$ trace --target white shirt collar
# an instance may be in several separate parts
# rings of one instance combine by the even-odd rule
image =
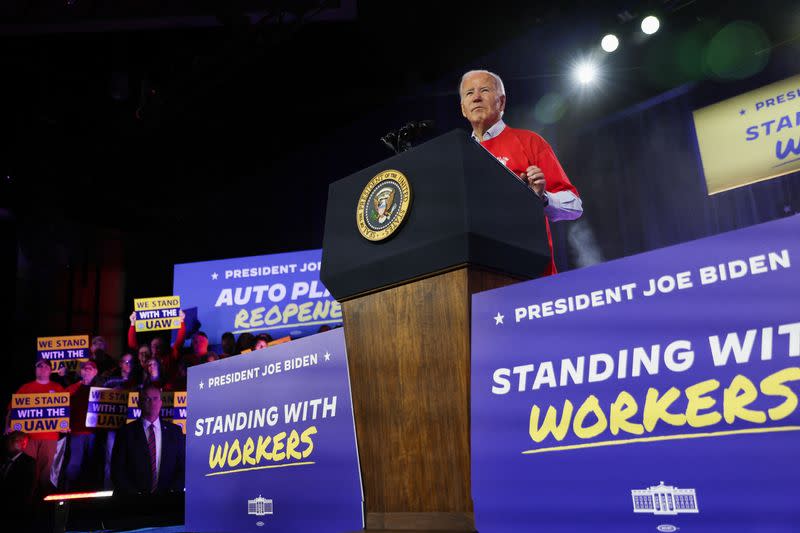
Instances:
[[[500,119],[483,134],[483,138],[479,141],[485,141],[493,138],[497,136],[504,130],[506,126],[502,119]],[[476,135],[473,130],[472,135],[472,139],[478,140]]]
[[[155,420],[156,421],[151,422],[144,418],[142,418],[143,426],[144,424],[144,429],[147,430],[151,424],[152,425],[153,425],[156,431],[160,430],[160,417]]]

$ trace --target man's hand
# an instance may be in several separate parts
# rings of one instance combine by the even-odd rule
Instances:
[[[539,167],[533,165],[528,167],[525,171],[520,174],[520,176],[537,195],[541,198],[545,191],[545,177],[542,171]]]
[[[179,313],[180,322],[183,323],[185,320],[185,316],[186,316],[183,310],[180,310]]]
[[[133,326],[135,326],[136,318],[136,311],[132,312],[129,318],[130,318],[130,324]]]

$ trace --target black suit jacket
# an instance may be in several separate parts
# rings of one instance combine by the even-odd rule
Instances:
[[[142,421],[140,419],[121,428],[116,433],[111,462],[111,476],[115,491],[126,493],[150,493],[151,473],[149,450]],[[164,493],[171,490],[183,491],[184,487],[185,467],[185,438],[180,427],[172,423],[166,423],[159,420],[161,427],[161,460],[158,484],[156,493]]]
[[[33,498],[35,471],[35,460],[23,452],[11,465],[7,470],[4,477],[0,481],[0,499],[10,507],[7,508],[17,510],[21,506],[26,509],[32,504]]]

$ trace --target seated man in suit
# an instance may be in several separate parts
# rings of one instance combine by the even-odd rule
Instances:
[[[162,404],[161,391],[158,387],[148,385],[143,388],[139,395],[140,419],[121,428],[117,432],[113,448],[111,463],[111,476],[114,490],[123,493],[165,493],[169,491],[182,491],[184,487],[185,449],[185,439],[180,427],[174,424],[162,422],[159,417]]]
[[[13,431],[5,437],[3,453],[3,462],[0,468],[0,492],[3,502],[8,505],[8,509],[13,509],[12,515],[17,514],[29,518],[33,496],[33,488],[36,475],[36,461],[24,452],[25,448],[28,444],[28,436],[20,431]]]
[[[36,460],[24,453],[29,441],[28,435],[19,431],[14,431],[5,436],[2,461],[0,468],[0,498],[11,512],[6,515],[5,523],[13,530],[15,525],[21,526],[19,530],[28,530],[30,526],[35,477],[35,470]]]

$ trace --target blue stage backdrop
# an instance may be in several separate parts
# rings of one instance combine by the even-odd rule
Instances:
[[[218,345],[224,332],[230,331],[237,335],[244,332],[268,333],[274,338],[290,335],[295,338],[317,332],[322,325],[336,326],[342,322],[340,305],[332,297],[318,278],[322,250],[309,250],[289,253],[182,264],[176,264],[174,268],[174,295],[180,295],[183,309],[196,309],[201,330],[209,336],[211,344]]]
[[[189,531],[206,532],[235,531],[294,531],[337,532],[360,530],[363,526],[363,497],[358,460],[343,329],[337,329],[265,349],[189,368],[188,397],[186,487],[186,526]]]
[[[479,531],[615,532],[700,531],[797,531],[800,526],[800,414],[798,407],[800,375],[800,217],[792,217],[572,272],[474,295],[472,318],[472,482],[476,525]]]

